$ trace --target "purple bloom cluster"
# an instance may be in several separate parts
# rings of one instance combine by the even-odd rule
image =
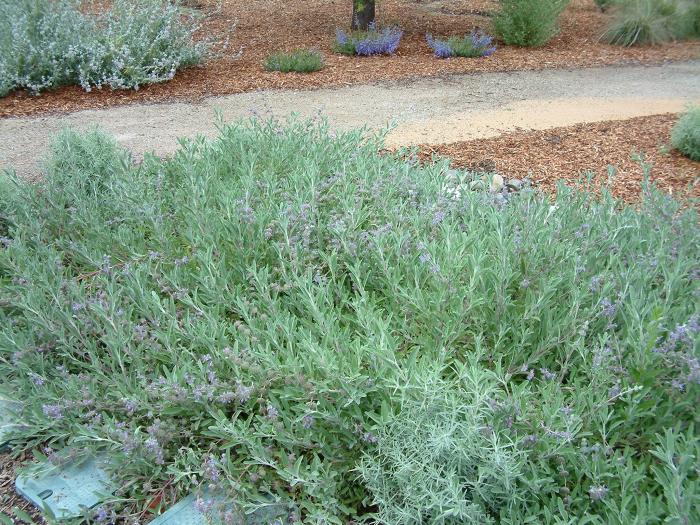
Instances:
[[[367,32],[363,32],[356,35],[348,34],[340,29],[336,29],[336,44],[341,47],[349,47],[354,46],[354,51],[356,55],[362,56],[385,55],[394,54],[398,48],[403,35],[403,31],[397,27],[388,27],[378,31],[376,27],[373,23]]]
[[[448,58],[454,56],[454,52],[448,41],[444,40],[434,39],[431,34],[426,34],[426,40],[429,46],[433,51],[435,56],[439,58]]]
[[[493,43],[493,37],[477,30],[473,30],[471,33],[463,38],[453,37],[444,40],[436,39],[430,34],[426,34],[426,40],[429,46],[433,51],[435,56],[439,58],[447,58],[456,56],[471,57],[486,57],[491,55],[496,51],[496,47]]]

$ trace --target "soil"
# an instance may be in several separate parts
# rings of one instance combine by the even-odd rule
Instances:
[[[162,155],[171,153],[178,148],[178,138],[216,134],[214,113],[217,108],[226,121],[251,116],[253,108],[262,116],[271,115],[283,118],[294,112],[304,117],[324,116],[335,129],[347,129],[365,126],[375,130],[394,123],[394,128],[387,138],[389,146],[454,142],[489,137],[520,128],[541,129],[581,123],[679,111],[689,101],[700,101],[700,61],[647,67],[643,66],[611,67],[574,70],[552,70],[477,74],[384,83],[307,91],[262,91],[211,98],[195,103],[142,104],[76,112],[70,114],[0,120],[0,166],[14,166],[23,177],[34,178],[39,174],[38,160],[45,154],[52,136],[65,126],[81,129],[97,125],[111,133],[138,158],[148,150]]]
[[[561,33],[543,47],[532,49],[503,46],[491,57],[483,59],[458,58],[442,60],[435,58],[425,42],[425,32],[436,35],[464,34],[475,28],[489,29],[491,13],[497,9],[498,0],[382,0],[378,5],[378,21],[380,25],[397,24],[405,30],[405,36],[396,56],[360,58],[337,55],[331,49],[335,28],[347,28],[351,15],[351,0],[308,0],[304,2],[283,0],[188,0],[187,4],[196,11],[209,15],[200,36],[222,40],[231,35],[230,48],[200,66],[182,71],[170,82],[145,87],[138,91],[96,90],[87,94],[77,86],[65,87],[36,97],[20,90],[0,100],[0,117],[35,115],[46,112],[62,112],[124,104],[162,101],[170,99],[191,99],[266,89],[307,89],[463,73],[591,67],[615,64],[656,64],[700,57],[700,42],[679,42],[650,47],[625,48],[600,43],[599,38],[612,15],[600,12],[592,0],[573,0],[560,19]],[[322,51],[327,65],[323,70],[310,74],[266,72],[261,64],[272,51],[299,48],[312,47]]]
[[[452,144],[420,147],[424,161],[435,155],[451,158],[453,167],[479,170],[485,167],[498,172],[507,178],[531,179],[533,185],[555,194],[557,184],[561,181],[570,186],[584,187],[596,191],[608,183],[608,166],[614,166],[616,172],[609,185],[613,195],[629,202],[639,201],[644,172],[637,157],[643,153],[644,162],[651,163],[650,181],[666,192],[677,197],[700,198],[700,164],[681,155],[669,147],[670,131],[678,115],[667,114],[634,118],[620,121],[610,121],[556,128],[543,131],[515,132],[484,140],[474,140]],[[588,182],[589,174],[593,178]]]

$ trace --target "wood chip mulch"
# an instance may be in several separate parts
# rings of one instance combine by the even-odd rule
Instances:
[[[31,459],[31,454],[26,453],[19,455],[16,459],[6,452],[0,455],[0,513],[4,513],[8,516],[13,516],[13,510],[16,506],[30,515],[36,524],[42,524],[46,523],[43,519],[38,509],[18,495],[15,490],[16,469]]]
[[[76,86],[64,87],[35,97],[22,90],[0,99],[0,117],[35,115],[44,112],[61,112],[139,102],[153,102],[171,99],[196,99],[203,96],[228,94],[269,88],[306,89],[461,73],[504,71],[596,66],[633,63],[654,64],[700,57],[700,42],[680,42],[651,47],[625,48],[599,43],[599,37],[612,15],[599,12],[592,0],[573,0],[560,19],[561,33],[542,48],[531,49],[503,46],[491,57],[483,59],[435,59],[424,41],[428,31],[435,35],[465,34],[473,28],[489,28],[490,16],[498,7],[498,0],[383,0],[377,3],[379,25],[398,24],[406,33],[396,56],[360,58],[342,56],[333,53],[331,47],[336,28],[347,28],[351,15],[352,0],[222,0],[221,9],[215,9],[219,0],[187,0],[190,7],[209,15],[201,35],[221,40],[231,33],[231,47],[221,57],[181,72],[171,82],[143,87],[138,91],[114,91],[106,89],[86,93]],[[265,72],[262,61],[273,51],[294,49],[299,47],[318,48],[325,57],[327,66],[322,70],[311,74]]]
[[[608,165],[617,168],[610,187],[614,196],[629,202],[639,201],[644,169],[633,157],[643,153],[644,161],[652,164],[650,179],[661,189],[677,197],[700,198],[700,162],[693,161],[672,150],[669,144],[670,131],[679,116],[667,114],[557,128],[543,131],[519,131],[497,137],[444,145],[420,147],[420,154],[425,161],[434,155],[451,158],[453,167],[478,170],[495,170],[507,178],[529,178],[534,185],[554,194],[559,180],[569,185],[584,185],[595,191],[608,182]],[[585,175],[589,171],[593,174],[592,187],[588,186]]]

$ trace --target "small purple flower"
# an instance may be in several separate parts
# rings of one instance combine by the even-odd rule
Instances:
[[[306,414],[302,419],[302,424],[303,428],[308,429],[309,429],[313,426],[314,422],[315,421],[313,416],[309,414]]]
[[[254,390],[253,386],[247,387],[241,383],[237,383],[237,387],[236,389],[235,396],[237,400],[240,404],[245,404],[250,398]]]
[[[75,302],[73,302],[71,306],[72,311],[75,313],[76,313],[84,309],[87,306],[83,303]]]
[[[371,444],[375,444],[379,442],[379,438],[370,432],[364,432],[362,436],[362,440],[366,442]]]
[[[217,465],[216,461],[214,457],[210,455],[204,462],[204,477],[213,483],[218,483],[220,479],[220,472]]]
[[[430,254],[426,253],[422,253],[419,257],[419,261],[423,264],[425,264],[429,262],[430,260]]]
[[[215,505],[214,500],[210,499],[206,500],[200,496],[196,498],[194,505],[196,510],[202,514],[209,514],[213,510]]]
[[[589,494],[591,501],[598,502],[596,501],[601,501],[607,496],[608,492],[608,488],[604,486],[594,486],[589,489]]]
[[[46,383],[43,377],[35,373],[31,372],[28,374],[33,384],[37,386],[42,386]]]
[[[602,311],[603,315],[609,319],[614,318],[616,314],[618,306],[617,303],[612,303],[608,297],[601,299],[601,303]]]
[[[522,446],[527,447],[528,447],[532,446],[536,444],[538,440],[537,436],[533,434],[531,434],[524,437],[521,442]]]
[[[350,36],[340,29],[336,29],[336,42],[339,46],[344,47],[354,46],[354,51],[356,55],[362,56],[385,55],[394,54],[399,46],[403,33],[399,28],[393,27],[388,27],[378,31],[373,23],[369,28],[367,32],[363,33],[360,37]]]
[[[133,415],[137,409],[138,405],[135,401],[125,398],[122,399],[122,404],[128,415]]]
[[[548,380],[552,380],[556,378],[556,374],[550,371],[546,368],[540,368],[540,372],[544,378],[544,379]]]
[[[145,441],[144,446],[147,452],[155,456],[155,462],[160,465],[164,464],[164,452],[160,444],[156,438],[150,437]]]
[[[279,412],[276,407],[268,403],[266,407],[266,417],[270,420],[274,421],[275,420],[279,417]]]
[[[60,405],[56,404],[43,404],[42,408],[44,415],[52,419],[59,420],[63,418],[63,409]]]
[[[435,40],[431,34],[426,34],[426,40],[429,46],[433,51],[435,56],[439,58],[448,58],[453,56],[453,51],[447,40]]]
[[[109,515],[107,511],[104,507],[98,507],[100,508],[96,509],[95,516],[95,521],[98,523],[104,523],[109,517]]]
[[[451,37],[445,40],[436,39],[430,34],[426,34],[426,40],[429,46],[433,51],[435,56],[439,58],[447,58],[455,56],[470,57],[486,57],[492,55],[496,50],[492,37],[480,31],[475,30],[463,38]]]

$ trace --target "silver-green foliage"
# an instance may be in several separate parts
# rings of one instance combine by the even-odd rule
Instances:
[[[341,523],[375,514],[388,525],[484,520],[505,524],[585,522],[607,524],[698,521],[697,469],[691,468],[697,434],[700,229],[693,206],[686,207],[651,189],[634,208],[561,188],[555,201],[527,190],[510,197],[456,190],[443,162],[422,166],[393,154],[379,154],[381,142],[355,131],[334,136],[323,124],[258,122],[225,126],[216,140],[187,143],[169,159],[147,157],[137,165],[104,134],[67,132],[59,138],[42,182],[30,185],[8,175],[0,180],[0,395],[22,401],[17,447],[64,446],[102,450],[114,457],[117,482],[123,485],[114,506],[123,514],[138,514],[163,486],[185,495],[198,483],[215,484],[249,510],[279,498],[303,523]],[[412,497],[419,497],[429,511],[419,516]]]
[[[117,89],[137,88],[143,85],[172,79],[177,70],[200,61],[205,54],[206,44],[194,42],[192,37],[197,26],[191,15],[187,15],[174,4],[163,0],[114,0],[108,10],[87,0],[0,0],[0,97],[15,89],[26,89],[33,93],[67,84],[78,84],[88,91],[105,86]]]
[[[494,428],[496,406],[506,398],[506,394],[499,384],[497,375],[482,368],[475,360],[460,368],[453,379],[447,380],[432,371],[418,377],[397,393],[399,407],[396,415],[388,419],[378,433],[376,449],[367,453],[359,468],[361,478],[372,496],[372,502],[378,509],[376,520],[381,523],[398,525],[433,524],[484,524],[494,522],[488,509],[500,509],[509,513],[528,498],[522,485],[525,479],[524,470],[527,454],[504,428]]]
[[[693,106],[683,113],[673,128],[671,134],[671,142],[673,146],[684,155],[695,161],[700,161],[700,106]]]

